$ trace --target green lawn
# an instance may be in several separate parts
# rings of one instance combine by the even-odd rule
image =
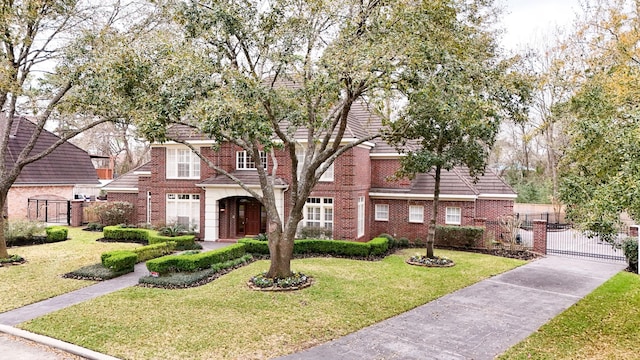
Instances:
[[[640,342],[640,276],[625,272],[621,272],[569,309],[540,328],[540,330],[506,352],[500,359],[638,359]]]
[[[56,243],[31,246],[10,248],[8,253],[22,255],[28,263],[18,266],[0,267],[0,313],[65,293],[90,285],[95,282],[83,281],[62,278],[61,275],[86,265],[100,262],[100,254],[109,250],[131,248],[139,245],[132,244],[95,242],[96,239],[102,237],[102,233],[89,232],[83,231],[79,228],[69,228],[68,240]]]
[[[339,337],[408,310],[483,279],[521,265],[523,261],[463,252],[437,251],[438,255],[451,257],[458,263],[455,267],[443,269],[416,267],[405,264],[404,260],[417,251],[412,249],[376,262],[324,258],[293,260],[293,269],[313,276],[317,281],[312,287],[296,292],[259,292],[250,290],[245,283],[251,276],[267,269],[268,261],[260,261],[236,270],[202,287],[180,290],[166,290],[134,287],[77,305],[21,325],[25,329],[50,336],[118,357],[128,359],[217,359],[264,358],[287,354]]]

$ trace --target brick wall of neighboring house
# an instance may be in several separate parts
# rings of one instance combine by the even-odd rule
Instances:
[[[50,195],[53,198],[68,200],[73,199],[73,185],[64,185],[62,186],[12,186],[9,191],[7,201],[8,204],[7,213],[9,219],[24,219],[28,218],[28,199],[36,197],[43,199]]]
[[[108,201],[111,202],[119,201],[126,202],[130,203],[134,205],[134,211],[132,215],[127,222],[130,224],[136,224],[140,223],[138,212],[139,212],[140,208],[138,200],[139,193],[110,192],[108,195]]]
[[[393,176],[400,166],[398,159],[373,159],[371,162],[371,187],[376,188],[406,188],[410,186],[411,182],[408,178],[403,178],[396,181],[388,181],[387,179]]]

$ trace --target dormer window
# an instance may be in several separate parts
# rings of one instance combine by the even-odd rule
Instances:
[[[238,151],[236,154],[236,170],[247,170],[256,169],[256,164],[252,157],[245,151]],[[266,152],[260,150],[260,159],[265,169],[267,168],[267,159]]]
[[[166,179],[200,179],[200,160],[198,156],[189,149],[175,148],[166,148]]]

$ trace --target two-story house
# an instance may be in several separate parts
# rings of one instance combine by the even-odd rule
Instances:
[[[323,175],[307,201],[300,227],[310,226],[331,229],[334,238],[366,241],[382,232],[413,239],[426,237],[428,222],[431,216],[434,187],[433,176],[419,173],[414,179],[388,180],[398,168],[401,154],[379,138],[351,149],[339,157]],[[137,206],[136,218],[130,222],[158,224],[178,222],[198,232],[201,239],[211,241],[230,240],[266,232],[266,214],[261,204],[227,176],[215,172],[187,147],[178,143],[152,144],[150,162],[122,176],[105,187],[109,200],[129,201]],[[513,206],[516,195],[511,187],[490,170],[475,183],[464,168],[457,168],[442,174],[438,224],[461,225],[472,225],[513,213]],[[211,161],[255,189],[260,189],[255,163],[241,148],[231,144],[219,144],[217,152],[212,149],[213,141],[185,127],[176,126],[169,130],[171,137],[187,141]],[[380,119],[360,104],[349,113],[349,128],[343,143],[359,138],[368,131],[377,131],[380,127]],[[291,175],[291,161],[285,153],[276,151],[278,166],[275,182],[275,191],[281,215],[288,213],[287,193]],[[264,153],[263,161],[269,169],[269,157]],[[304,156],[301,146],[300,157]]]

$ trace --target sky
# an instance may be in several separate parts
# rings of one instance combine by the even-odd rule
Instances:
[[[507,32],[503,35],[502,44],[508,50],[514,51],[528,47],[534,47],[543,34],[550,33],[553,28],[557,26],[569,26],[575,17],[575,13],[580,9],[579,0],[498,0],[498,4],[503,4],[505,9],[502,18],[502,25]]]

